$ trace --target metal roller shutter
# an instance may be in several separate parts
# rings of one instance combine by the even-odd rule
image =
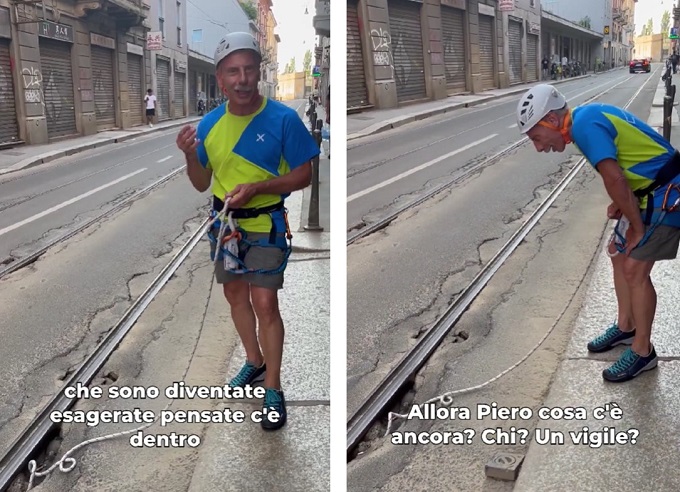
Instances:
[[[5,144],[15,142],[19,140],[15,104],[15,98],[10,60],[9,41],[0,38],[0,144]]]
[[[391,45],[398,100],[401,102],[423,98],[427,97],[426,92],[421,22],[420,17],[420,4],[406,1],[389,2],[388,10],[391,38]]]
[[[39,44],[46,118],[48,138],[53,138],[77,134],[71,59],[71,48],[70,44],[40,38]]]
[[[529,34],[527,37],[527,81],[538,81],[538,62],[538,36]]]
[[[509,19],[508,24],[508,37],[509,59],[509,72],[510,84],[522,83],[522,48],[521,44],[522,40],[522,32],[520,23]]]
[[[347,4],[347,105],[348,109],[365,106],[369,104],[364,67],[363,55],[358,16],[357,2],[350,0]]]
[[[98,131],[109,129],[115,126],[115,105],[113,63],[113,51],[99,46],[91,45],[92,73],[96,119]]]
[[[157,59],[156,67],[157,75],[157,118],[159,122],[170,118],[170,91],[169,87],[170,69],[169,62],[161,59]]]
[[[193,71],[189,71],[189,114],[194,115],[198,113],[197,106],[198,99],[197,96],[197,74]]]
[[[143,101],[144,93],[142,85],[142,65],[143,57],[133,54],[128,53],[127,57],[128,65],[128,83],[129,111],[130,122],[133,126],[142,124],[143,113],[144,109]]]
[[[174,118],[184,117],[185,86],[185,74],[175,72],[174,77]]]
[[[448,7],[441,5],[442,34],[444,45],[444,54],[445,72],[448,92],[460,92],[465,91],[466,87],[465,25],[464,20],[464,11]]]
[[[496,87],[494,72],[493,30],[495,19],[489,16],[479,15],[479,37],[480,59],[480,69],[482,86],[483,90],[491,89]]]

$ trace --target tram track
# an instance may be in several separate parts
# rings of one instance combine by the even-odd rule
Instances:
[[[529,142],[529,138],[525,137],[518,140],[492,156],[479,161],[471,160],[449,179],[433,188],[417,198],[404,204],[377,221],[369,224],[362,222],[351,227],[347,241],[348,246],[359,240],[387,227],[402,214],[420,205],[451,187],[461,183],[482,170],[486,167],[495,163]],[[620,85],[630,80],[633,77],[626,77],[621,81],[594,95],[585,100],[582,104],[591,102],[605,95]]]
[[[348,462],[353,459],[352,453],[374,424],[385,415],[436,350],[495,274],[512,255],[529,233],[536,227],[555,201],[564,191],[586,164],[587,160],[583,156],[552,190],[522,225],[463,290],[429,330],[425,332],[401,359],[369,394],[350,417],[347,423],[347,441],[346,448]],[[527,142],[527,137],[515,143],[492,157],[465,171],[460,175],[429,192],[414,202],[407,204],[398,211],[368,227],[348,239],[348,245],[369,234],[387,226],[400,214],[420,204],[469,175],[479,169],[480,165],[488,165],[491,159],[498,159]],[[654,79],[657,74],[658,68],[639,88],[625,105],[624,110],[631,105],[649,81]],[[590,102],[602,96],[630,78],[623,81],[590,98],[585,102]]]

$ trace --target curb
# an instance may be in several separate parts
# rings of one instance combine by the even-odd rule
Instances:
[[[426,110],[420,113],[411,114],[403,117],[398,117],[375,124],[357,132],[347,135],[347,142],[352,140],[380,133],[389,130],[394,129],[409,123],[422,120],[427,118],[463,108],[473,107],[482,103],[493,100],[522,93],[528,90],[529,86],[525,86],[520,89],[514,89],[503,94],[486,96],[482,93],[479,94],[479,99],[463,103],[455,103],[439,108],[430,110]],[[592,76],[595,74],[587,74],[580,76],[551,82],[555,85]]]
[[[163,126],[136,132],[99,141],[95,143],[80,144],[72,147],[61,150],[48,152],[25,159],[9,167],[0,170],[0,175],[6,174],[33,167],[50,162],[61,157],[73,155],[84,151],[122,142],[148,134],[176,128],[181,126],[199,121],[202,117],[196,117],[184,121]]]

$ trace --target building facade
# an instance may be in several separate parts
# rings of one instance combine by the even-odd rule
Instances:
[[[186,0],[149,0],[151,4],[149,23],[151,27],[151,32],[160,33],[161,43],[151,50],[151,86],[157,98],[157,104],[156,117],[158,121],[181,118],[188,115],[188,86],[187,82],[188,60],[187,30],[186,21]],[[148,48],[152,46],[147,44]]]
[[[7,0],[0,0],[0,145],[38,144],[81,135],[87,135],[114,128],[126,128],[143,123],[143,94],[151,79],[151,60],[145,44],[150,6],[146,0],[94,0],[83,4],[57,0],[53,7],[46,5],[44,10],[36,8],[35,4],[12,4]]]
[[[208,110],[222,97],[215,78],[214,54],[218,44],[222,37],[229,32],[251,32],[254,26],[236,1],[206,0],[193,0],[186,5],[187,17],[187,31],[189,45],[188,62],[189,110],[191,114],[198,114],[198,101],[202,100]]]
[[[326,99],[330,85],[331,75],[331,69],[330,56],[331,52],[330,11],[330,0],[316,0],[313,23],[318,40],[315,48],[314,57],[314,64],[318,68],[319,76],[313,79],[313,86],[312,90],[318,95],[322,104],[326,105],[327,101]],[[348,63],[348,69],[350,68]]]
[[[638,36],[635,40],[635,45],[634,58],[640,59],[643,58],[650,58],[655,62],[665,61],[672,53],[671,40],[669,39],[667,34],[662,33],[644,36]]]

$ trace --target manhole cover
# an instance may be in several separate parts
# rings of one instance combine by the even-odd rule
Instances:
[[[509,481],[514,481],[517,477],[522,463],[524,459],[524,455],[504,452],[499,452],[492,457],[485,467],[485,473],[487,477],[492,478]]]

